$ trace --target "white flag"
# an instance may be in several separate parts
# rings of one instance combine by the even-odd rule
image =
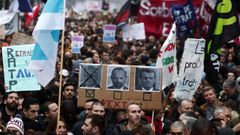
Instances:
[[[162,47],[161,48],[159,55],[157,59],[156,67],[161,67],[163,72],[162,85],[162,89],[163,89],[168,86],[173,82],[177,72],[176,63],[177,59],[176,61],[176,27],[175,23],[174,23],[169,34]]]

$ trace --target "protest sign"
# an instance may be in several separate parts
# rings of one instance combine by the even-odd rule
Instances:
[[[162,76],[162,72],[161,68],[155,67],[140,66],[118,65],[112,65],[88,64],[84,64],[82,75],[80,72],[80,83],[79,81],[80,86],[78,92],[78,107],[84,107],[86,100],[90,98],[96,98],[100,100],[106,108],[117,109],[126,109],[128,104],[135,103],[140,105],[142,109],[147,110],[159,110],[161,106],[160,97],[161,99],[161,94],[160,89],[161,91]],[[145,90],[136,88],[139,84],[140,74],[146,72],[150,71],[152,72],[148,74],[154,74],[152,71],[154,71],[157,77],[154,79],[154,83],[153,87],[158,89]],[[113,81],[113,72],[120,74],[124,71],[125,73],[125,83],[122,82],[123,86],[120,88],[115,88]],[[92,88],[93,84],[97,87]],[[86,73],[84,76],[84,72]]]
[[[166,37],[168,34],[171,28],[171,24],[173,23],[173,20],[171,12],[171,7],[173,3],[176,4],[185,4],[186,2],[186,0],[141,0],[141,1],[138,12],[137,21],[139,22],[143,22],[145,26],[145,30],[147,35],[154,35],[157,37],[162,36]],[[202,19],[202,17],[200,14],[200,9],[201,11],[203,1],[201,0],[194,0],[193,3],[194,8],[198,19]],[[202,29],[206,27],[200,26],[199,29]]]
[[[162,84],[162,89],[163,89],[168,86],[176,80],[174,80],[176,77],[177,72],[177,68],[176,61],[177,63],[176,54],[176,27],[175,23],[174,23],[171,30],[160,51],[157,60],[156,65],[157,67],[161,67],[163,71],[163,76],[164,76]]]
[[[146,38],[144,26],[144,23],[139,23],[137,24],[129,25],[125,25],[123,28],[123,41],[127,41],[138,40],[144,40]]]
[[[30,61],[34,46],[34,44],[30,44],[32,45],[23,45],[15,46],[3,47],[2,50],[3,59],[4,73],[5,84],[7,87],[7,92],[14,91],[33,91],[40,90],[40,85],[38,85],[37,81],[33,74],[30,73],[27,69],[29,62]]]
[[[104,25],[103,31],[104,30],[103,38],[103,42],[114,42],[115,40],[116,26],[114,25]]]
[[[96,0],[87,0],[85,4],[87,12],[88,11],[101,11],[102,9],[102,1]]]
[[[23,33],[15,33],[13,36],[12,41],[10,45],[21,45],[30,44],[34,44],[35,42],[35,41],[32,37],[32,36],[27,35]]]
[[[84,36],[72,36],[71,40],[72,39],[71,49],[72,47],[71,51],[72,49],[72,53],[80,54],[80,49],[83,47],[84,43]]]
[[[174,92],[174,96],[178,99],[192,99],[193,94],[194,94],[198,87],[202,77],[203,73],[204,63],[203,65],[204,58],[205,40],[203,39],[198,39],[188,38],[185,43],[184,51],[183,54],[180,65],[179,73],[179,77],[177,80],[177,84]]]
[[[173,5],[172,8],[172,12],[174,19],[176,23],[177,29],[177,33],[178,37],[193,37],[194,32],[197,28],[197,23],[195,11],[191,1],[188,1],[186,4],[182,5]]]
[[[0,25],[0,39],[5,39],[5,29],[4,25]]]

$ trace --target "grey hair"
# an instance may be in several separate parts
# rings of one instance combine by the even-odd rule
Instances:
[[[186,127],[185,126],[183,122],[181,121],[177,121],[171,124],[171,128],[182,128],[184,131]]]
[[[193,125],[197,120],[196,118],[192,117],[187,117],[186,124],[185,122],[185,126],[187,129],[191,129]]]
[[[223,113],[224,112],[224,108],[222,107],[216,107],[218,108],[214,109],[214,119],[218,113]]]

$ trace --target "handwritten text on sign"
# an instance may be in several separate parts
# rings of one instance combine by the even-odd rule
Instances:
[[[3,53],[3,57],[4,73],[5,84],[7,87],[8,88],[7,91],[31,91],[40,90],[40,85],[38,85],[37,81],[33,74],[30,73],[27,69],[27,68],[33,52],[34,45],[33,44],[31,45],[23,45],[17,46],[3,47],[2,49]]]

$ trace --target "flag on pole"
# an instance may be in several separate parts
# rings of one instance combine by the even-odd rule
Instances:
[[[25,27],[28,27],[33,21],[33,19],[34,21],[36,17],[37,18],[40,7],[40,3],[37,4],[37,5],[33,7],[33,12],[31,12],[25,13]]]
[[[65,0],[48,0],[40,16],[33,32],[33,38],[35,39],[36,43],[31,60],[29,65],[29,69],[36,77],[39,83],[43,86],[45,86],[53,79],[54,75],[55,67],[57,52],[60,30],[64,29],[65,16],[64,18],[65,6]]]
[[[118,14],[115,18],[113,22],[113,23],[117,25],[117,27],[120,27],[128,23],[128,20],[130,16],[131,12],[131,0],[127,0],[126,2],[120,10]]]
[[[172,26],[171,30],[160,51],[157,60],[156,66],[162,68],[163,74],[162,76],[164,76],[162,79],[162,89],[163,89],[168,86],[173,82],[174,82],[174,78],[175,78],[177,74],[176,61],[176,26],[175,22]]]
[[[9,11],[14,12],[32,12],[32,8],[28,0],[14,0],[11,4],[9,10]]]
[[[212,16],[208,32],[207,34],[205,52],[205,58],[204,65],[205,63],[204,70],[205,70],[207,79],[210,84],[215,85],[218,83],[218,73],[220,66],[219,56],[221,52],[221,47],[226,43],[231,40],[240,35],[240,28],[238,18],[237,7],[236,0],[218,0],[215,7],[214,12]]]

